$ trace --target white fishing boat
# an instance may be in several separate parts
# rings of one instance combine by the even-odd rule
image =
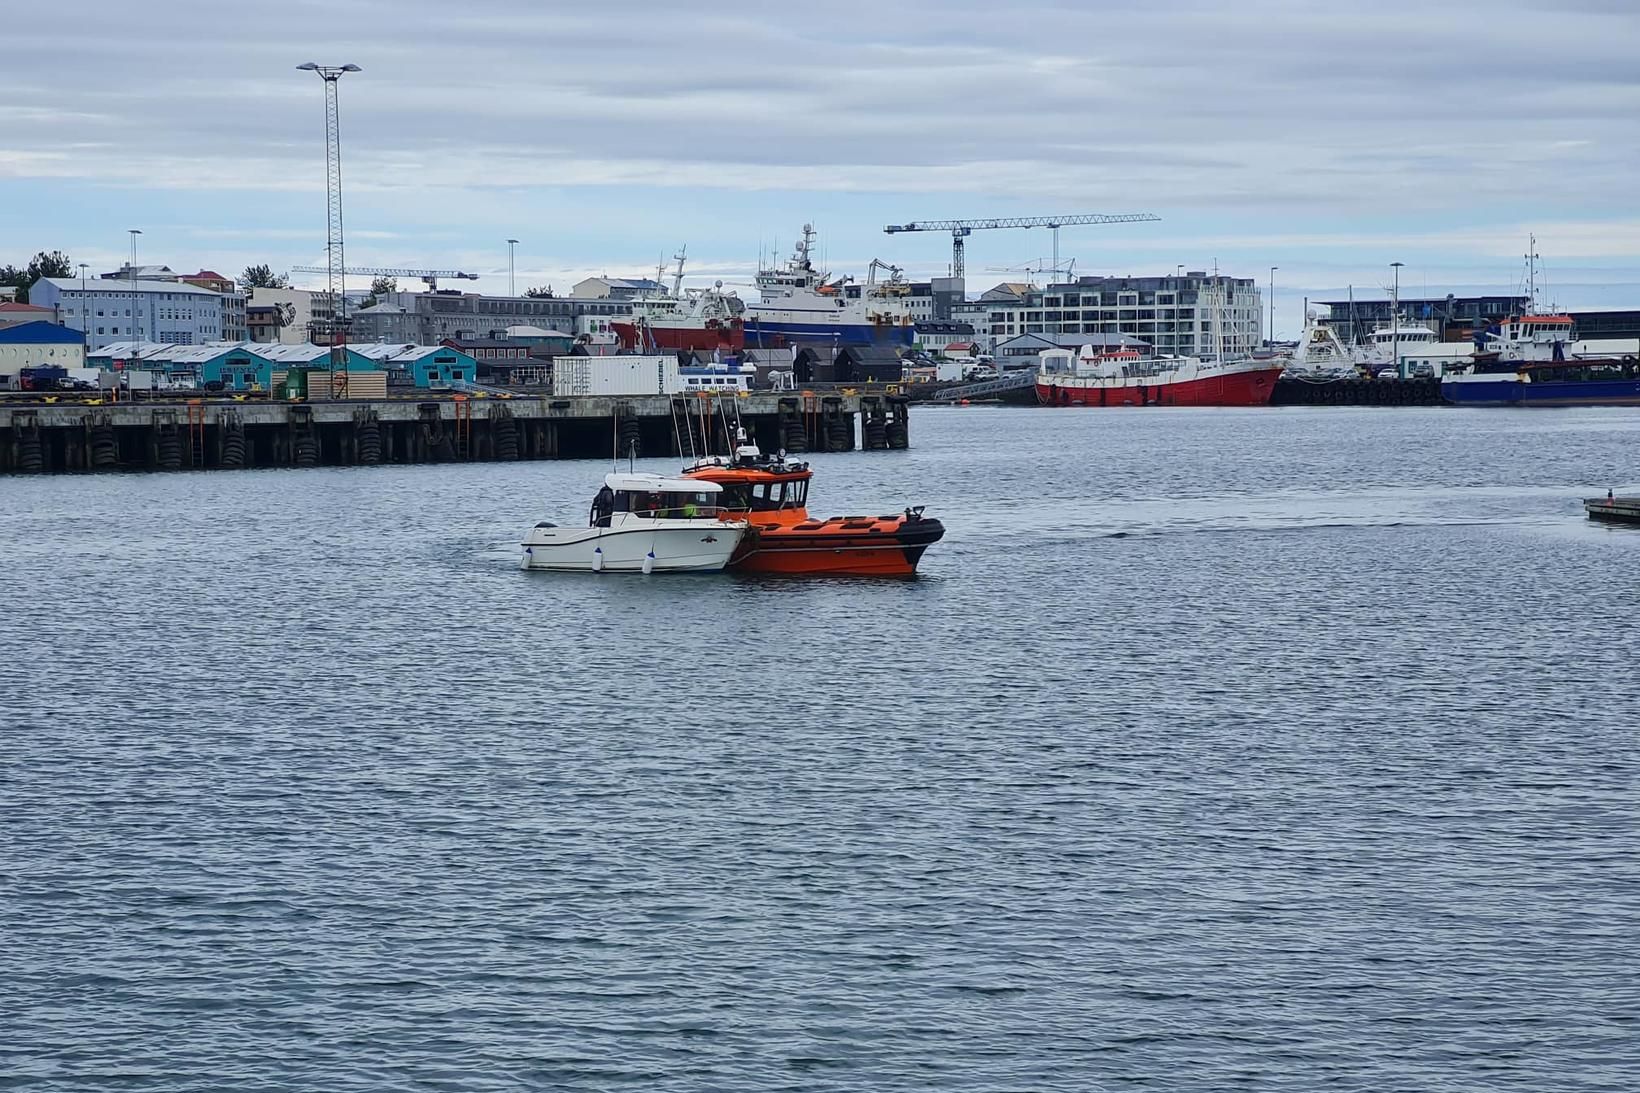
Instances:
[[[521,568],[539,570],[652,573],[723,570],[747,531],[747,521],[724,514],[717,503],[723,487],[711,482],[643,473],[614,473],[606,476],[584,527],[561,526],[545,522],[537,524],[524,538]]]
[[[1306,313],[1306,323],[1302,336],[1285,363],[1284,375],[1293,378],[1321,381],[1344,378],[1356,378],[1358,374],[1352,354],[1331,326],[1320,321],[1315,311]]]

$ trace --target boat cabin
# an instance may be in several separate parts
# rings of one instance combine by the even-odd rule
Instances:
[[[593,501],[589,526],[605,527],[634,520],[662,520],[717,519],[722,508],[721,499],[723,488],[715,482],[688,478],[671,478],[653,474],[617,473],[606,476],[603,489]]]
[[[1397,345],[1405,347],[1438,342],[1437,333],[1428,327],[1415,323],[1408,324],[1403,320],[1398,324],[1390,324],[1379,326],[1369,335],[1369,342],[1372,346],[1388,348]]]
[[[782,456],[764,456],[755,445],[742,443],[731,461],[717,460],[702,461],[687,472],[688,480],[709,483],[722,490],[717,503],[723,511],[730,513],[801,513],[805,511],[808,490],[812,472],[806,463],[788,461]]]

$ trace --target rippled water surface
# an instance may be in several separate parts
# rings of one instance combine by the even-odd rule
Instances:
[[[924,502],[950,527],[915,582],[521,573],[514,543],[537,518],[581,519],[604,466],[572,463],[0,479],[0,672],[0,1087],[36,1090],[554,1090],[1633,1089],[1640,1077],[1639,533],[1588,525],[1577,498],[1640,482],[1640,415],[1632,411],[1034,411],[975,407],[915,413],[912,452],[815,457],[817,512],[876,512]]]

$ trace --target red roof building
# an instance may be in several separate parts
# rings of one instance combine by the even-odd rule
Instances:
[[[0,302],[0,328],[17,325],[25,322],[52,321],[55,317],[54,309],[7,301],[9,302]]]

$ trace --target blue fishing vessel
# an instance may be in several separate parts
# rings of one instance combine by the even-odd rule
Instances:
[[[1442,397],[1455,405],[1488,406],[1539,406],[1640,405],[1640,364],[1633,357],[1592,360],[1568,360],[1537,362],[1478,362],[1471,372],[1443,377],[1441,387]]]
[[[803,343],[837,347],[867,345],[910,346],[915,340],[915,331],[900,281],[859,285],[848,276],[832,279],[813,265],[814,228],[806,223],[793,256],[781,267],[759,270],[756,280],[761,302],[748,307],[743,324],[744,343],[747,349],[785,347]]]

